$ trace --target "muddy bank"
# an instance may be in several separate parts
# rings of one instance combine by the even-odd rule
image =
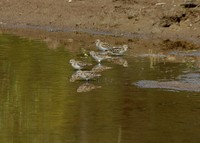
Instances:
[[[192,2],[193,6],[184,6],[185,2],[182,0],[175,0],[173,1],[163,0],[162,3],[155,0],[151,1],[145,0],[99,0],[98,2],[93,0],[72,0],[72,2],[68,2],[68,0],[43,0],[42,2],[38,1],[24,0],[12,1],[2,0],[0,3],[1,8],[0,11],[1,16],[0,21],[1,24],[6,24],[40,26],[49,26],[59,28],[67,28],[74,27],[72,28],[91,29],[103,31],[107,31],[139,33],[151,33],[174,34],[186,34],[189,36],[200,36],[198,30],[200,26],[200,20],[199,16],[200,12],[199,3],[198,1]]]
[[[71,38],[74,42],[79,41],[86,41],[86,47],[90,47],[96,37],[106,41],[109,38],[110,43],[115,44],[127,43],[131,47],[138,47],[134,52],[147,51],[150,49],[159,50],[171,50],[173,46],[176,49],[198,49],[200,42],[200,31],[198,30],[200,27],[200,20],[199,16],[200,12],[199,1],[187,2],[180,0],[174,0],[173,2],[165,0],[159,2],[155,0],[151,1],[145,0],[132,0],[134,1],[126,0],[100,0],[97,2],[93,0],[73,0],[70,2],[66,0],[43,0],[43,2],[27,0],[11,1],[3,0],[0,3],[1,8],[0,11],[0,24],[1,32],[15,34],[21,36],[30,37],[63,44],[68,45]]]
[[[169,55],[169,52],[180,51],[191,51],[191,50],[195,51],[200,49],[200,42],[198,38],[190,37],[171,36],[167,37],[166,36],[162,37],[157,37],[160,35],[146,34],[133,34],[127,33],[123,34],[110,32],[98,31],[87,32],[83,32],[83,30],[77,30],[69,29],[67,32],[66,30],[50,31],[48,29],[41,27],[26,27],[16,26],[12,27],[4,26],[0,26],[0,34],[14,34],[14,35],[35,40],[41,40],[45,42],[50,49],[56,49],[62,46],[69,50],[73,52],[81,51],[80,47],[89,50],[93,50],[95,46],[95,40],[100,39],[111,44],[115,45],[126,44],[129,46],[129,50],[128,54],[135,56],[143,56],[145,53],[148,56],[152,54],[156,56],[163,55]]]

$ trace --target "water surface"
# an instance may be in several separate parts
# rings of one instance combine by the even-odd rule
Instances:
[[[184,90],[165,88],[157,88],[139,87],[136,83],[143,81],[170,82],[168,81],[183,81],[189,83],[195,81],[198,85],[199,74],[197,64],[198,60],[194,62],[171,62],[159,60],[155,62],[152,58],[144,57],[136,57],[128,54],[122,58],[128,61],[128,68],[123,66],[108,62],[103,62],[103,65],[112,67],[112,69],[102,72],[102,77],[88,83],[102,87],[86,92],[77,92],[78,87],[87,82],[81,81],[69,82],[71,76],[75,71],[68,62],[72,57],[79,58],[77,53],[72,52],[62,45],[53,48],[44,42],[22,38],[5,34],[0,36],[0,137],[1,143],[76,143],[140,143],[171,143],[186,142],[195,143],[200,141],[199,133],[200,129],[200,93],[192,90]],[[95,61],[89,60],[95,65]]]

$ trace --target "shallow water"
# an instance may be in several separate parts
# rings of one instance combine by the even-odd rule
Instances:
[[[185,62],[180,61],[176,62],[163,61],[163,59],[157,59],[150,57],[142,57],[132,56],[128,54],[122,58],[127,59],[129,67],[125,67],[109,62],[103,62],[103,65],[112,67],[113,68],[102,72],[102,77],[88,83],[100,87],[87,92],[77,92],[77,89],[83,84],[88,84],[84,81],[80,81],[70,82],[70,77],[75,71],[68,62],[71,58],[77,57],[78,54],[70,51],[61,45],[53,48],[44,42],[31,40],[10,35],[0,35],[0,136],[1,143],[13,143],[17,142],[24,143],[75,143],[79,142],[86,143],[147,143],[164,143],[193,142],[195,143],[200,141],[199,133],[200,129],[200,93],[193,90],[181,90],[162,87],[163,88],[153,88],[138,86],[136,83],[146,80],[147,81],[165,82],[174,81],[194,84],[199,84],[198,60]],[[89,60],[95,65],[95,61]]]

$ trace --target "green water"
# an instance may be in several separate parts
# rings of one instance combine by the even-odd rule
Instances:
[[[102,77],[89,83],[102,87],[89,92],[77,93],[77,89],[80,85],[86,83],[83,81],[69,82],[70,77],[75,71],[68,62],[70,58],[77,56],[65,47],[59,46],[55,49],[50,48],[46,43],[40,41],[36,41],[9,35],[0,35],[0,143],[99,143],[180,143],[195,143],[200,142],[200,93],[188,91],[174,91],[162,89],[152,89],[136,87],[133,83],[143,80],[172,80],[181,74],[183,70],[188,70],[187,64],[175,63],[159,63],[152,67],[150,60],[143,58],[136,58],[132,56],[125,57],[129,64],[129,67],[125,68],[119,65],[115,65],[106,62],[103,64],[114,67],[112,69],[102,72]]]

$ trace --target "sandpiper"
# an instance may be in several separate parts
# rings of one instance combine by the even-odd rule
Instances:
[[[101,61],[106,59],[113,58],[106,53],[108,52],[98,52],[90,51],[90,55],[98,62],[100,63]]]
[[[110,45],[110,44],[103,42],[98,39],[95,41],[95,43],[97,48],[102,51],[107,51],[113,47],[113,46]]]
[[[87,63],[85,62],[79,61],[72,59],[71,59],[69,63],[71,63],[72,67],[78,70],[80,70],[87,66],[91,66],[92,64],[91,63]]]
[[[80,71],[77,71],[75,76],[77,80],[78,79],[87,80],[87,81],[92,79],[96,77],[100,77],[101,75],[102,74],[98,74],[92,71],[84,71],[78,70]]]
[[[122,45],[120,46],[114,47],[108,51],[113,55],[119,56],[124,54],[124,52],[126,52],[128,48],[128,45]]]

